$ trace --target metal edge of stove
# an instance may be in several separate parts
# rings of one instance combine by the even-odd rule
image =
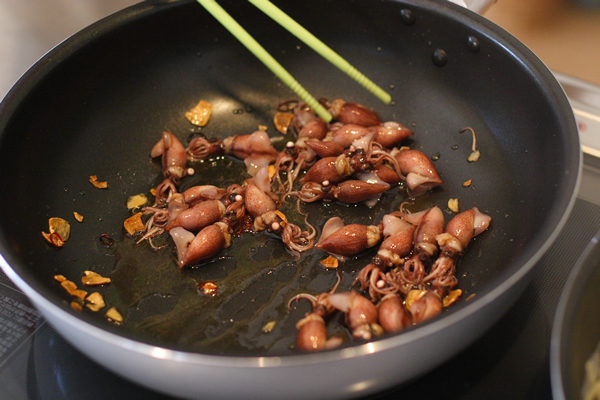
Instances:
[[[565,74],[554,71],[552,72],[562,87],[566,94],[572,107],[579,126],[580,137],[583,153],[600,159],[600,87]]]
[[[582,183],[579,189],[578,198],[600,205],[600,86],[595,85],[577,78],[555,71],[553,73],[565,92],[571,105],[578,124],[581,146],[583,154]]]

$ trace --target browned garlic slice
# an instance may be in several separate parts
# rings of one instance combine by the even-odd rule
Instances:
[[[146,195],[142,193],[137,195],[131,196],[127,199],[127,207],[128,209],[132,209],[138,207],[147,203],[148,199]]]
[[[481,154],[479,150],[475,150],[477,151],[473,151],[469,156],[467,160],[470,162],[475,162],[480,158]]]
[[[215,296],[217,293],[217,289],[218,289],[217,285],[213,282],[207,281],[199,285],[199,287],[204,295],[209,296]]]
[[[90,184],[91,183],[97,188],[104,189],[108,187],[108,185],[106,181],[102,182],[98,181],[98,179],[96,175],[93,175],[89,177]]]
[[[455,213],[458,213],[459,211],[459,203],[457,198],[452,198],[448,200],[448,204],[447,205],[450,210]]]
[[[69,239],[70,235],[70,230],[71,230],[69,222],[61,218],[57,217],[51,217],[48,222],[50,235],[57,233],[62,241],[65,242]]]
[[[123,322],[123,318],[121,314],[117,311],[115,307],[110,307],[112,308],[109,308],[105,314],[105,315],[108,319],[117,323],[121,323]]]
[[[467,127],[463,129],[458,132],[461,133],[468,130],[472,133],[472,139],[473,137],[472,146],[472,151],[468,157],[468,159],[467,157],[468,162],[475,162],[480,158],[481,154],[479,150],[477,150],[477,145],[476,134],[473,128],[469,127]]]
[[[448,295],[443,298],[443,306],[446,307],[450,306],[452,304],[458,300],[458,299],[462,294],[462,290],[460,289],[455,289],[457,290],[453,290],[449,291]]]
[[[212,104],[203,100],[199,100],[201,101],[193,108],[189,111],[184,114],[189,121],[189,122],[197,126],[205,126],[208,122],[212,113],[213,109]]]
[[[82,283],[85,285],[90,286],[107,284],[111,282],[111,279],[107,277],[104,277],[99,274],[95,272],[91,271],[87,270],[89,271],[84,271],[84,275],[85,274],[82,278]]]
[[[270,333],[273,329],[275,326],[277,321],[275,320],[274,320],[266,323],[262,328],[262,332],[265,333]]]
[[[141,231],[144,229],[144,225],[141,218],[142,217],[142,213],[141,212],[135,214],[124,221],[124,227],[128,233],[132,235],[139,231]]]
[[[81,312],[83,308],[81,303],[79,301],[75,300],[73,300],[70,304],[71,308],[76,311]]]
[[[72,294],[77,290],[77,286],[74,282],[66,279],[60,283],[60,287],[61,286],[68,292],[66,293]]]
[[[279,132],[283,134],[287,133],[287,130],[294,116],[292,113],[277,112],[274,117],[273,121],[276,128]]]
[[[333,269],[338,268],[339,264],[339,260],[331,256],[329,256],[325,259],[320,261],[320,265],[321,263],[325,268],[330,269],[330,268]]]
[[[426,294],[426,290],[420,290],[414,289],[409,291],[405,298],[405,303],[407,308],[410,309],[412,303],[420,298]]]
[[[96,312],[105,307],[105,302],[102,296],[99,292],[94,292],[87,296],[85,300],[88,302],[86,305],[87,308],[94,312]]]
[[[81,299],[84,299],[87,294],[87,292],[83,290],[77,288],[76,284],[73,282],[69,280],[63,280],[61,283],[61,287],[63,287],[69,294],[77,297]]]

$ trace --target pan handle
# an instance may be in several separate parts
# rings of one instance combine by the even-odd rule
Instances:
[[[486,10],[498,0],[448,0],[466,8],[483,16]]]

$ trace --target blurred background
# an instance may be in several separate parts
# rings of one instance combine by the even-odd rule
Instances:
[[[600,0],[499,0],[486,12],[485,16],[518,38],[543,60],[550,69],[600,85]],[[40,57],[64,39],[101,18],[135,3],[140,0],[1,0],[0,5],[0,97],[1,100],[21,75]]]
[[[600,85],[600,0],[499,0],[483,15],[509,32],[530,48],[550,69],[557,71]]]

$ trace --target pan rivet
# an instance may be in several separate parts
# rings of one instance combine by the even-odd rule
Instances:
[[[447,64],[448,58],[447,54],[444,50],[440,49],[437,49],[433,51],[432,59],[435,65],[442,67],[443,66]]]
[[[414,24],[416,19],[412,11],[407,9],[402,9],[400,12],[401,19],[404,24],[408,26],[412,25]]]
[[[475,53],[479,52],[480,48],[480,43],[477,38],[473,36],[469,36],[467,40],[467,46],[470,51],[474,53]]]

